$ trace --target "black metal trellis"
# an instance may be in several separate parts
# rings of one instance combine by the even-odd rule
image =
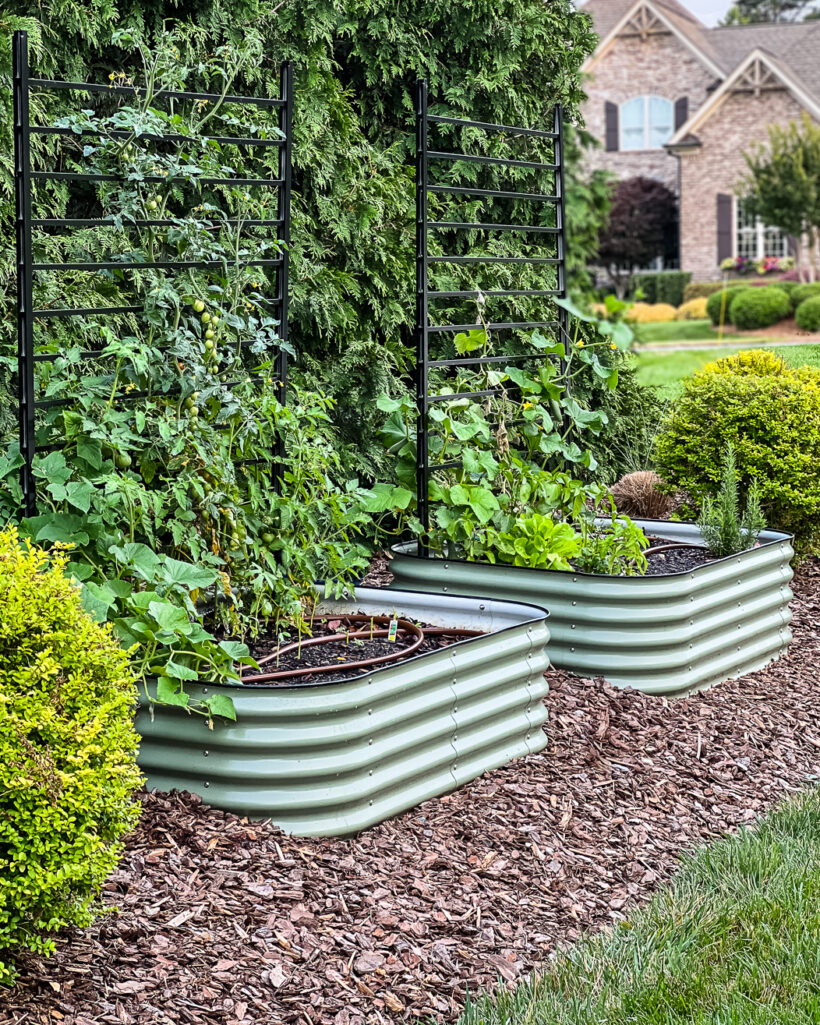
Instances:
[[[419,541],[419,554],[430,555],[427,539],[429,528],[428,484],[430,475],[428,422],[429,404],[463,398],[479,398],[495,394],[493,390],[430,396],[429,375],[430,368],[476,366],[514,361],[519,359],[536,360],[549,357],[537,351],[523,355],[462,357],[450,359],[431,359],[429,349],[430,335],[471,331],[479,324],[430,324],[430,299],[532,297],[548,299],[566,298],[563,114],[560,104],[554,107],[552,128],[548,131],[434,115],[428,113],[428,84],[423,79],[416,83],[416,266],[417,508],[423,531]],[[556,267],[557,280],[555,289],[437,291],[429,289],[429,269],[431,264],[472,264],[547,265]],[[552,204],[555,208],[555,225],[454,221],[431,221],[428,217],[428,198],[430,194],[516,200]],[[503,133],[512,137],[528,137],[553,143],[553,162],[545,163],[429,149],[429,126],[433,124]],[[428,238],[429,230],[472,230],[531,233],[554,240],[551,255],[529,256],[429,255]],[[528,169],[554,172],[554,191],[548,194],[430,183],[430,161],[463,161],[504,168]],[[488,322],[490,331],[523,331],[541,328],[556,329],[562,338],[568,339],[567,311],[557,305],[550,320]],[[435,470],[453,468],[461,463],[436,464]]]
[[[105,218],[36,218],[32,216],[32,181],[47,180],[64,182],[125,181],[125,176],[33,169],[31,154],[31,135],[77,136],[73,129],[32,125],[30,121],[30,96],[32,92],[57,91],[139,97],[140,87],[41,79],[30,76],[27,33],[20,30],[13,35],[13,92],[17,298],[19,437],[22,464],[23,513],[28,516],[36,514],[36,491],[32,467],[37,448],[36,411],[68,403],[72,400],[39,400],[36,391],[36,364],[56,360],[61,353],[37,353],[34,338],[34,321],[45,318],[98,315],[139,314],[144,306],[137,304],[89,308],[38,309],[34,308],[34,281],[36,273],[51,271],[198,267],[221,266],[223,261],[178,261],[130,262],[119,260],[60,263],[36,262],[33,257],[32,231],[36,228],[68,229],[93,226],[111,226],[113,222]],[[203,137],[221,144],[248,147],[278,147],[278,178],[193,178],[190,184],[270,187],[278,192],[276,218],[241,221],[243,227],[275,228],[284,247],[276,258],[248,261],[245,266],[276,267],[276,294],[266,301],[279,311],[279,338],[286,344],[289,338],[288,322],[291,185],[291,144],[293,112],[293,67],[288,61],[280,67],[280,92],[278,97],[258,97],[183,91],[161,91],[153,98],[158,101],[212,101],[262,108],[278,108],[279,139],[216,135]],[[279,349],[275,368],[282,403],[287,399],[288,358],[284,349]],[[134,227],[169,226],[176,222],[166,219],[140,219],[129,222]],[[140,136],[144,138],[179,143],[196,141],[183,136]],[[134,391],[113,396],[118,399],[135,400],[146,396],[146,392]],[[284,454],[284,440],[280,437],[272,462],[280,462]],[[168,182],[163,176],[145,176],[144,182]],[[81,352],[83,358],[99,357],[99,352],[92,350]],[[108,133],[113,137],[129,138],[129,131]],[[227,224],[235,225],[241,222],[228,219]],[[40,446],[40,452],[56,446]]]

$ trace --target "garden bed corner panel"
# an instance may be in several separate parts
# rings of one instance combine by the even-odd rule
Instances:
[[[756,548],[683,572],[657,576],[612,576],[542,570],[417,556],[415,542],[395,546],[391,567],[395,577],[393,586],[520,601],[539,605],[550,612],[550,664],[585,677],[604,677],[618,687],[631,687],[648,693],[680,696],[759,669],[784,653],[791,640],[791,536],[773,531],[764,531]],[[695,524],[648,520],[635,520],[647,533],[673,541],[698,542],[702,538]]]
[[[188,790],[215,807],[256,818],[269,818],[287,832],[299,835],[345,835],[366,828],[516,758],[542,750],[548,740],[544,732],[548,629],[544,610],[519,603],[359,588],[354,600],[321,602],[321,613],[395,614],[431,625],[480,629],[488,632],[342,682],[299,685],[220,686],[190,685],[187,689],[193,699],[220,691],[233,698],[238,722],[216,719],[211,730],[204,718],[176,708],[154,707],[143,698],[137,713],[137,727],[142,737],[139,760],[150,788]]]

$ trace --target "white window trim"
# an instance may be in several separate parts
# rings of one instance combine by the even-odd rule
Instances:
[[[766,225],[758,216],[755,222],[755,243],[756,255],[749,259],[760,260],[771,254],[765,254],[765,237],[768,230],[778,230]],[[738,258],[738,245],[740,204],[738,198],[733,196],[732,253],[734,259]],[[781,259],[788,255],[789,242],[787,236],[780,232],[783,239],[785,252],[776,255]]]
[[[657,151],[663,149],[663,145],[655,147],[650,145],[651,131],[650,113],[653,100],[660,100],[669,105],[671,113],[670,132],[670,138],[674,135],[675,129],[674,121],[675,115],[674,102],[665,97],[655,94],[644,94],[631,97],[620,104],[618,109],[619,147],[620,151],[627,152]],[[628,147],[624,145],[623,109],[626,105],[639,99],[643,101],[643,144],[638,147]]]

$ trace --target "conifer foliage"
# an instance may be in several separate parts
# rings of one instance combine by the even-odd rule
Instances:
[[[378,460],[376,395],[391,388],[408,368],[414,305],[412,86],[418,75],[426,76],[441,112],[511,124],[545,125],[553,102],[564,102],[569,120],[575,120],[581,96],[579,67],[595,43],[588,17],[575,12],[569,0],[418,0],[397,3],[386,0],[281,0],[194,0],[182,6],[170,0],[90,0],[51,0],[46,19],[39,0],[19,0],[13,17],[0,16],[0,217],[4,225],[0,250],[0,302],[13,302],[13,218],[10,67],[10,35],[15,28],[28,28],[36,76],[105,81],[112,70],[130,73],[137,56],[110,43],[113,29],[132,25],[149,39],[167,31],[167,20],[188,19],[187,46],[180,59],[191,62],[227,42],[258,45],[259,56],[239,84],[245,91],[276,91],[279,62],[288,58],[296,63],[291,335],[304,371],[338,399],[337,413],[352,465],[373,471]],[[13,364],[13,338],[1,338],[0,380],[8,383]],[[66,114],[77,94],[63,94],[48,119]],[[56,187],[53,200],[57,214],[65,196]],[[0,420],[0,433],[13,432],[13,422]]]

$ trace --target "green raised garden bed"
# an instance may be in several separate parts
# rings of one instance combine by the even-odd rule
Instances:
[[[318,612],[340,615],[361,612],[370,615],[393,614],[437,626],[479,629],[485,633],[339,683],[219,687],[233,699],[238,722],[215,721],[211,730],[204,718],[170,707],[152,708],[144,699],[137,713],[137,726],[142,738],[139,760],[150,788],[193,791],[218,808],[258,818],[269,818],[288,832],[303,835],[350,834],[388,818],[428,798],[450,791],[490,769],[543,748],[547,739],[541,727],[546,718],[547,616],[543,610],[520,603],[359,588],[354,601],[323,601]],[[192,685],[188,689],[193,699],[214,693],[214,687]]]
[[[528,602],[550,610],[550,661],[555,666],[588,677],[603,677],[619,687],[632,687],[652,694],[683,695],[763,667],[785,651],[791,640],[790,622],[791,536],[773,531],[764,531],[756,548],[684,572],[658,576],[610,576],[542,570],[417,556],[415,543],[396,545],[392,565],[395,586]],[[638,519],[637,524],[652,535],[678,541],[699,542],[701,532],[692,524]]]

